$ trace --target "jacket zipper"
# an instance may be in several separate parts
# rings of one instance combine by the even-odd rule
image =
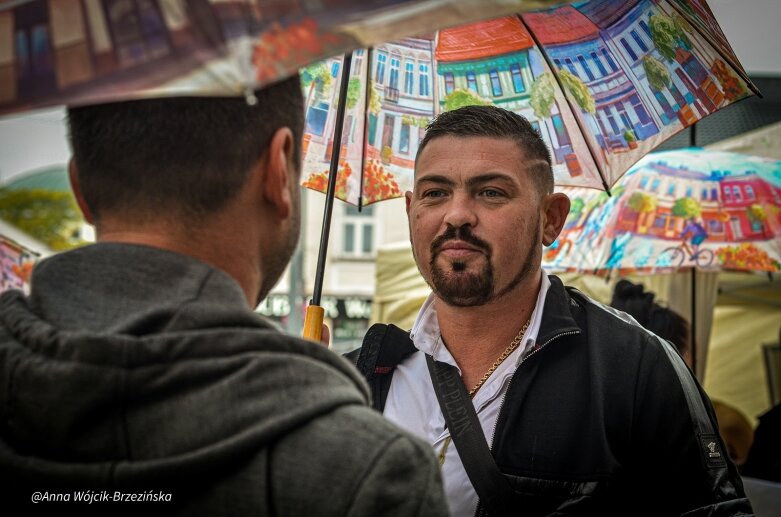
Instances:
[[[511,378],[500,403],[499,411],[492,430],[491,450],[494,450],[496,430],[499,422],[502,417],[502,413],[507,395],[510,391],[513,382],[516,377],[518,371],[523,364],[554,340],[564,336],[580,334],[580,330],[575,330],[573,331],[563,332],[552,337],[530,353],[524,358],[521,361],[516,369],[516,371]],[[474,517],[478,517],[481,512],[481,503],[479,500],[475,512]]]

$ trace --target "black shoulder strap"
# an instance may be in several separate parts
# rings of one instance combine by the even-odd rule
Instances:
[[[436,361],[427,353],[426,360],[437,398],[451,436],[466,472],[481,502],[492,516],[509,515],[513,498],[513,492],[507,480],[498,468],[481,427],[472,401],[469,396],[456,368],[448,364]]]
[[[374,324],[366,333],[362,345],[355,361],[356,366],[367,381],[372,391],[372,404],[375,409],[383,412],[386,399],[390,388],[393,372],[398,364],[417,350],[407,332],[394,325]]]

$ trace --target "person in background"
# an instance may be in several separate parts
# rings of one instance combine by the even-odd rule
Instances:
[[[0,295],[0,481],[4,515],[79,514],[89,509],[110,516],[127,509],[133,515],[274,516],[446,516],[438,464],[427,445],[388,422],[368,406],[368,387],[349,363],[320,344],[285,335],[253,311],[281,276],[298,241],[303,101],[297,76],[256,92],[257,104],[249,105],[244,98],[163,98],[69,108],[72,186],[86,218],[96,226],[97,243],[53,256],[39,263],[33,272],[31,295],[11,290]],[[100,497],[93,505],[81,502],[87,493]]]
[[[623,278],[616,283],[610,305],[630,315],[640,324],[658,336],[672,343],[687,365],[691,368],[691,337],[690,326],[687,320],[675,311],[656,302],[654,293],[645,291],[642,284],[635,284]],[[725,443],[729,456],[740,470],[744,464],[753,440],[753,429],[747,417],[737,409],[719,400],[712,400],[719,427],[720,434]]]

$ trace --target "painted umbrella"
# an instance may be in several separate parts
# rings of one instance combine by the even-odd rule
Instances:
[[[781,272],[781,161],[726,152],[687,149],[649,154],[621,178],[614,188],[612,197],[590,188],[562,188],[571,200],[571,211],[561,235],[543,254],[543,267],[548,270],[624,275],[630,273],[668,273],[690,269],[692,366],[702,376],[704,364],[697,363],[698,356],[704,355],[707,335],[698,340],[698,305],[705,307],[702,299],[698,304],[697,271],[732,271],[774,273]],[[702,313],[703,322],[708,322],[708,314]]]
[[[752,87],[705,2],[690,0],[593,0],[448,28],[427,36],[407,38],[355,51],[346,86],[345,110],[336,109],[342,63],[338,57],[304,68],[302,75],[307,97],[304,186],[325,192],[331,159],[338,154],[341,164],[336,187],[336,197],[359,206],[398,196],[411,189],[414,158],[427,124],[436,114],[470,104],[498,105],[528,118],[551,149],[556,184],[609,189],[630,166],[665,139],[719,109],[751,94]],[[334,151],[334,129],[337,116],[344,114],[340,148]]]

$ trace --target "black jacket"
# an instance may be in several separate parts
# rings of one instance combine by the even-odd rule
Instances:
[[[547,295],[537,342],[521,363],[510,383],[497,422],[491,450],[499,467],[510,482],[517,497],[512,506],[526,516],[550,515],[699,516],[751,515],[751,508],[736,470],[718,434],[715,416],[709,400],[671,345],[644,329],[624,314],[592,300],[573,289],[565,288],[557,277],[550,277],[551,285]],[[372,388],[374,407],[382,411],[396,365],[416,351],[407,334],[393,327],[376,326],[371,329],[358,356],[353,358]],[[370,341],[381,342],[379,347],[366,346]]]

